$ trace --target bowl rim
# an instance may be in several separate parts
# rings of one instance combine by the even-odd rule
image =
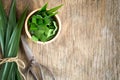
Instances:
[[[56,13],[55,17],[57,21],[58,27],[59,27],[58,30],[57,34],[50,40],[46,42],[38,41],[33,41],[30,33],[28,30],[28,21],[31,16],[35,13],[41,9],[39,8],[37,9],[36,9],[29,13],[25,21],[25,31],[29,39],[36,43],[41,44],[47,44],[52,42],[57,38],[60,33],[61,29],[61,22],[59,17]]]

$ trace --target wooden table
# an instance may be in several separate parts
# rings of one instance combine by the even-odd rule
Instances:
[[[36,44],[30,41],[29,40],[29,44],[37,60],[42,64],[46,66],[55,74],[56,80],[120,80],[120,20],[120,0],[17,0],[17,13],[18,17],[20,16],[23,10],[24,6],[28,3],[29,3],[29,12],[37,8],[39,8],[47,2],[49,3],[49,8],[56,6],[60,4],[64,4],[64,5],[59,11],[59,15],[61,19],[62,24],[62,28],[61,32],[59,36],[54,42],[49,44],[43,45]],[[6,11],[8,11],[10,5],[9,5],[11,0],[3,0],[5,7]],[[22,58],[26,60],[24,55],[25,54],[21,52]]]

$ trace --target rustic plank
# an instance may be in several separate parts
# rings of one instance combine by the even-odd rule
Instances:
[[[29,44],[36,57],[36,58],[40,63],[45,65],[46,66],[52,71],[54,72],[56,79],[57,80],[120,80],[120,28],[120,21],[119,23],[120,15],[120,0],[17,0],[17,10],[18,16],[20,15],[24,7],[28,2],[29,4],[29,12],[37,8],[41,7],[44,3],[49,2],[49,8],[60,4],[64,4],[64,8],[63,6],[59,11],[59,15],[61,19],[62,23],[62,29],[61,33],[57,39],[52,43],[44,45],[39,45],[29,41]],[[5,8],[6,9],[10,8],[8,7],[9,2],[8,0],[4,0]]]

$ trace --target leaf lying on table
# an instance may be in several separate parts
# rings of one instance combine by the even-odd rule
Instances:
[[[5,33],[6,29],[7,25],[6,27],[7,23],[7,18],[2,4],[2,1],[0,0],[0,44],[2,49],[2,53],[4,56],[4,50],[5,44],[4,46],[5,38]]]
[[[15,0],[12,1],[14,2],[12,2],[9,14],[9,18],[7,26],[6,36],[6,40],[5,47],[6,51],[9,51],[6,49],[9,49],[9,46],[7,46],[9,43],[9,41],[11,37],[13,30],[17,23],[16,20],[16,4]],[[7,54],[5,54],[5,57],[7,57]],[[9,52],[4,52],[7,53]]]
[[[12,2],[9,14],[8,22],[4,20],[6,20],[5,10],[4,12],[3,6],[1,2],[1,0],[0,1],[0,18],[4,18],[2,19],[0,19],[0,33],[3,33],[1,34],[0,35],[0,43],[2,50],[2,54],[3,58],[14,57],[18,56],[17,55],[19,44],[21,32],[23,26],[27,11],[27,9],[25,9],[25,10],[20,18],[20,19],[17,23],[16,18],[16,0],[12,0]],[[0,80],[21,80],[21,76],[19,72],[18,73],[18,69],[16,63],[12,62],[13,63],[6,63],[1,66],[0,71]],[[6,28],[6,30],[4,30],[2,29]]]

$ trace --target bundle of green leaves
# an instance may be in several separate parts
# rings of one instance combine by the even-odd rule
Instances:
[[[40,41],[45,42],[51,40],[56,34],[58,30],[58,24],[55,18],[55,16],[58,12],[56,11],[63,5],[60,5],[49,10],[47,10],[48,3],[46,3],[40,10],[36,12],[30,17],[28,21],[29,31],[32,37],[32,40],[35,41]]]
[[[24,23],[24,21],[26,17],[27,10],[26,8],[22,15],[18,21],[16,19],[16,0],[12,0],[11,7],[9,13],[9,17],[6,16],[5,11],[2,4],[2,1],[0,0],[0,46],[3,60],[5,58],[7,58],[16,57],[17,55],[18,50],[19,46],[20,37],[22,28]],[[0,66],[0,80],[22,80],[20,73],[19,73],[17,64],[14,62],[9,62],[5,63],[1,65]]]

